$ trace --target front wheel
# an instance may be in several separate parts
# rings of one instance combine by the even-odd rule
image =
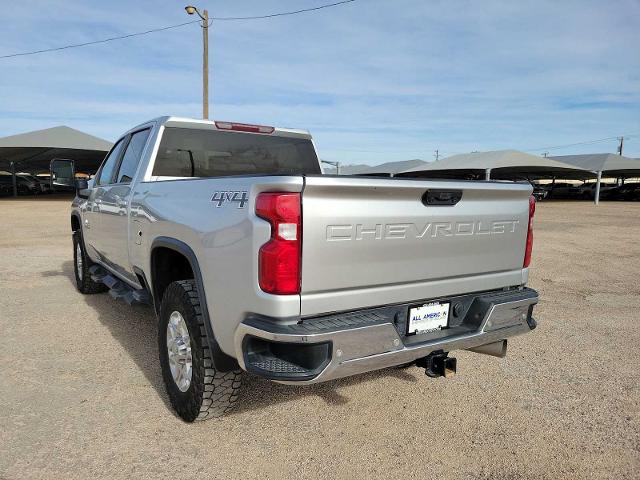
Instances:
[[[81,232],[80,230],[75,230],[73,234],[74,264],[74,271],[76,283],[76,287],[78,291],[84,294],[91,294],[104,292],[108,290],[108,287],[101,283],[93,281],[89,268],[95,264],[90,259],[86,253]]]
[[[242,370],[223,372],[216,370],[209,347],[200,301],[196,285],[193,280],[174,281],[167,287],[162,298],[158,336],[160,361],[164,381],[171,404],[179,416],[187,422],[197,421],[220,416],[231,410],[237,401],[242,377]]]

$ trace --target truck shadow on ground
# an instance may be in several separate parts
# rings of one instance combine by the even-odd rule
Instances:
[[[110,333],[124,348],[170,411],[173,412],[163,382],[158,359],[157,320],[152,307],[138,305],[130,306],[122,301],[114,299],[107,293],[91,295],[82,295],[78,293],[79,297],[97,313],[99,322],[108,328]],[[342,405],[348,403],[350,398],[338,392],[340,388],[374,380],[383,376],[392,376],[405,382],[418,382],[417,378],[404,369],[393,368],[313,385],[303,386],[281,385],[254,375],[246,374],[237,407],[232,414],[238,414],[246,411],[263,408],[274,404],[298,400],[304,396],[319,396],[327,405]],[[74,265],[72,261],[64,261],[60,270],[42,272],[43,277],[63,276],[69,280],[69,287],[75,291]]]

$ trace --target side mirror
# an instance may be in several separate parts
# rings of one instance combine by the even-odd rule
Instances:
[[[52,159],[50,165],[51,184],[54,190],[68,190],[75,189],[74,172],[74,164],[73,160],[63,159]]]
[[[79,198],[88,199],[90,195],[90,189],[89,182],[85,179],[76,179],[75,182],[76,194]]]

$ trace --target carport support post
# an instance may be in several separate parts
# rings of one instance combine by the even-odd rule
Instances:
[[[488,168],[485,171],[485,180],[490,180],[491,170],[492,169]]]
[[[595,205],[599,205],[600,189],[601,183],[602,171],[598,171],[597,174],[597,179],[595,197]]]
[[[16,197],[18,196],[17,191],[17,182],[15,165],[14,161],[10,163],[11,167],[12,179],[13,192],[13,196]]]

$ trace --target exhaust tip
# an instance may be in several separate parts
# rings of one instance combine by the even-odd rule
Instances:
[[[503,358],[506,356],[507,352],[507,339],[467,349],[470,351],[477,353]]]

